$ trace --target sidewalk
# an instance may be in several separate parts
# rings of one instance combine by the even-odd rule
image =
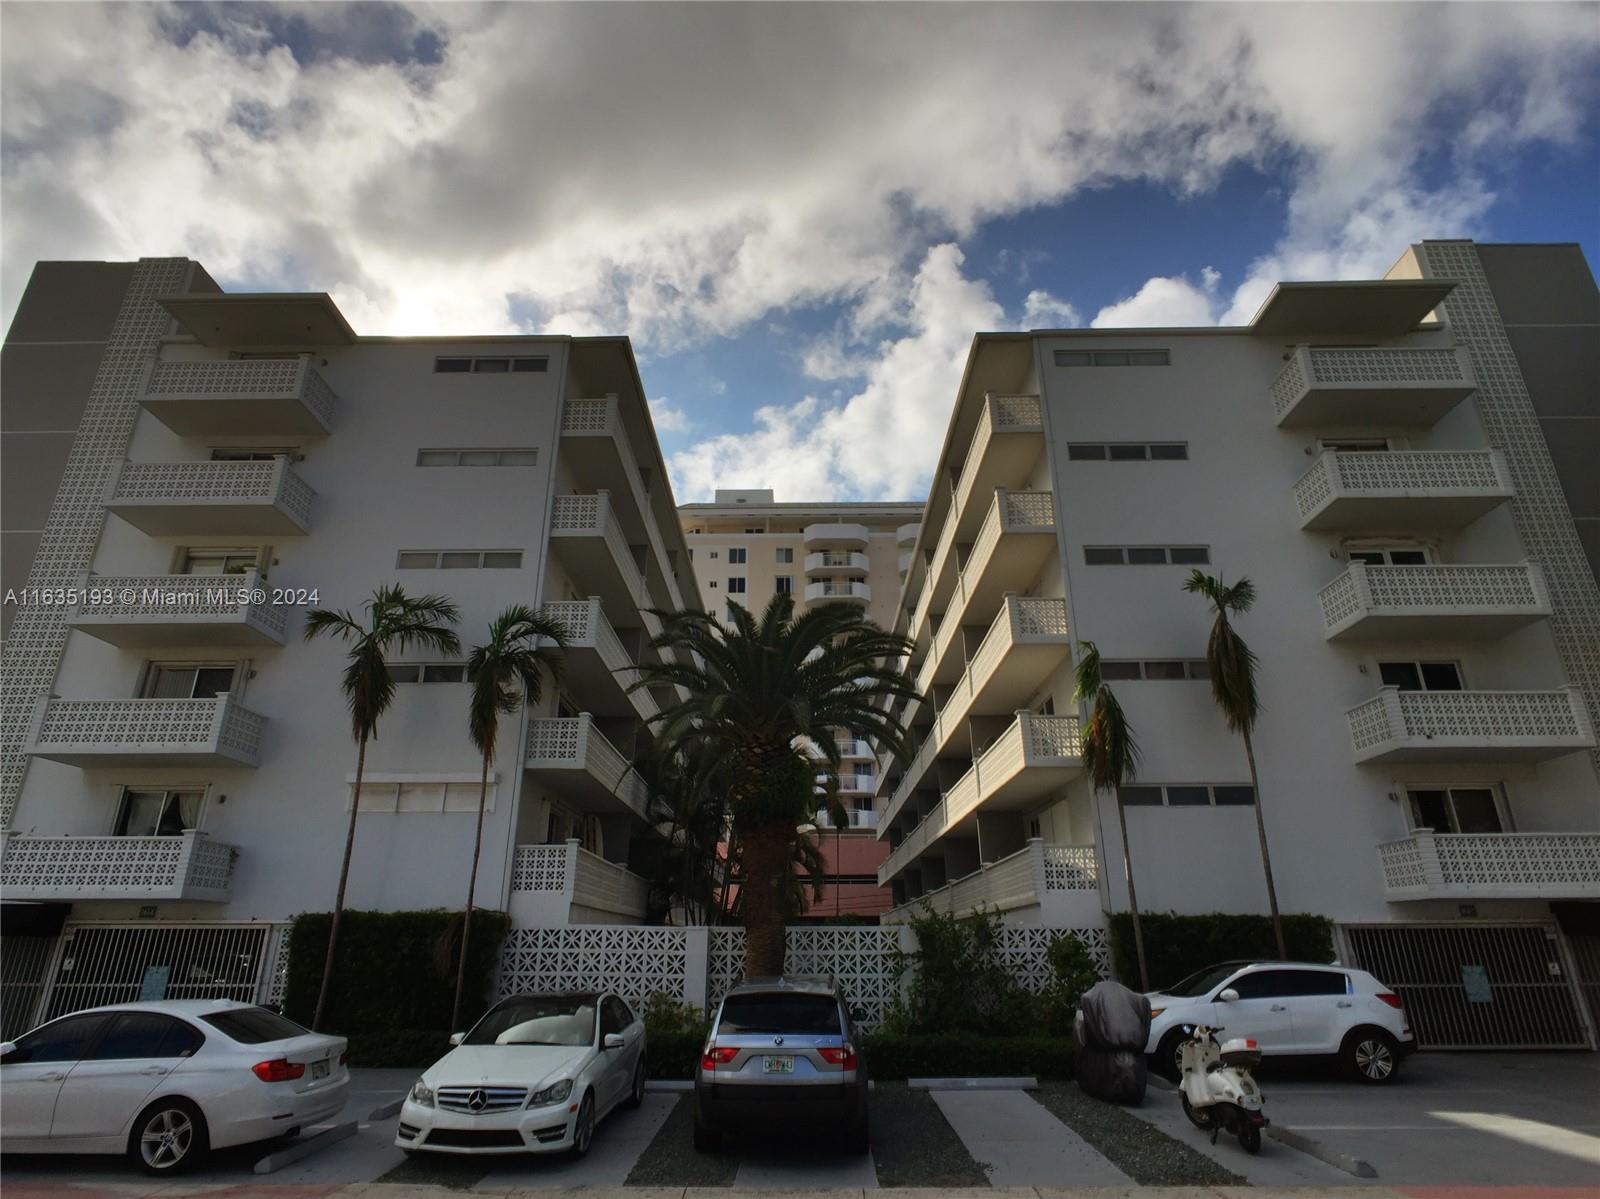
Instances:
[[[1103,1187],[896,1188],[889,1193],[907,1199],[1318,1199],[1323,1196],[1371,1199],[1600,1199],[1600,1187],[1471,1186],[1253,1187],[1143,1187],[1131,1186]],[[90,1185],[6,1184],[5,1199],[147,1199],[413,1199],[469,1199],[473,1196],[548,1199],[550,1191],[478,1184],[469,1190],[433,1186],[369,1183],[333,1185],[270,1186],[123,1182],[119,1181]],[[588,1199],[771,1199],[772,1191],[733,1187],[654,1188],[579,1185],[564,1192]],[[871,1199],[862,1189],[784,1191],[785,1199]]]

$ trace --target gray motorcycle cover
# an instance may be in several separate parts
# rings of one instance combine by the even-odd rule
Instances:
[[[1150,1005],[1146,997],[1110,980],[1098,983],[1083,995],[1073,1028],[1079,1048],[1074,1069],[1081,1090],[1105,1101],[1129,1104],[1141,1103],[1149,1080],[1144,1050],[1151,1022]]]

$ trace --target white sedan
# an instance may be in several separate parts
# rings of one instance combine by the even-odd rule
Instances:
[[[463,1154],[546,1153],[569,1151],[578,1157],[588,1152],[597,1123],[619,1103],[635,1108],[642,1102],[645,1082],[645,1030],[642,1022],[618,995],[599,992],[516,996],[499,1001],[469,1032],[451,1036],[453,1049],[421,1075],[402,1107],[396,1143],[402,1150]]]
[[[173,1175],[190,1167],[209,1150],[284,1136],[340,1113],[348,1092],[347,1043],[343,1038],[315,1034],[269,1010],[229,1000],[173,1000],[99,1007],[63,1016],[0,1046],[0,1150],[7,1152],[126,1154],[150,1174]]]

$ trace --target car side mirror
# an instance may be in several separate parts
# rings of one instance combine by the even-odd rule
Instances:
[[[1240,1000],[1239,992],[1231,987],[1223,990],[1217,995],[1217,1001],[1225,1003],[1231,1003]]]
[[[625,1044],[625,1039],[622,1035],[614,1033],[609,1033],[604,1035],[603,1040],[603,1049],[608,1050],[622,1048]]]
[[[463,1032],[456,1032],[451,1034],[448,1040],[451,1046],[458,1046],[462,1044],[466,1034]]]

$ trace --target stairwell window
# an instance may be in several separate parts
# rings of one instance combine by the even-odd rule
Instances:
[[[1378,663],[1381,682],[1386,686],[1395,686],[1404,691],[1460,691],[1464,689],[1458,663],[1450,661],[1387,661]]]
[[[1102,659],[1101,665],[1102,677],[1107,680],[1149,680],[1153,681],[1202,680],[1209,678],[1209,668],[1205,659],[1159,660],[1136,660]]]
[[[516,569],[522,566],[522,552],[507,550],[486,550],[426,551],[399,551],[396,563],[396,569]]]
[[[1209,563],[1209,548],[1205,546],[1084,546],[1085,565],[1201,565]]]
[[[1054,352],[1055,365],[1059,367],[1160,366],[1170,366],[1170,352],[1166,349],[1131,349],[1127,350],[1088,350],[1080,351],[1058,350]]]
[[[1068,459],[1075,461],[1182,461],[1188,458],[1187,443],[1078,443],[1068,443]]]
[[[537,464],[537,450],[533,448],[505,449],[422,449],[418,451],[416,465],[426,467],[487,466],[532,466]]]
[[[389,673],[395,683],[460,683],[466,681],[466,668],[464,663],[402,663],[389,665]]]
[[[1212,806],[1247,806],[1255,804],[1254,791],[1251,786],[1239,784],[1143,784],[1118,788],[1119,801],[1125,806],[1205,807]]]
[[[548,358],[543,356],[520,356],[516,357],[437,357],[434,361],[434,373],[466,373],[489,374],[520,373],[542,373],[548,371]]]

